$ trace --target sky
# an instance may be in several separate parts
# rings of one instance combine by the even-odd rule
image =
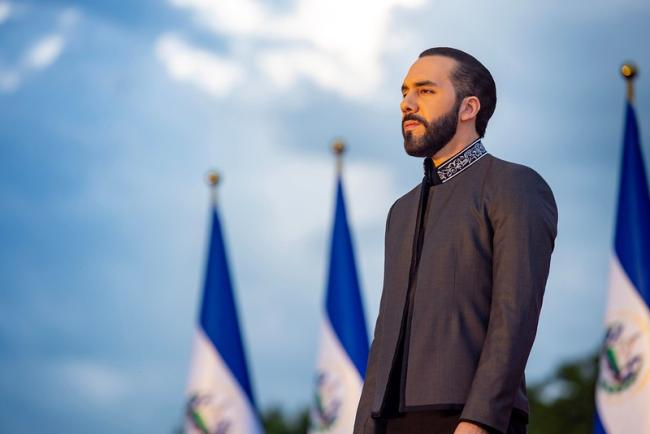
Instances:
[[[644,0],[601,0],[566,2],[379,0],[214,0],[34,2],[0,0],[0,251],[0,433],[171,433],[182,421],[185,386],[203,276],[209,216],[206,170],[214,167],[223,174],[218,197],[255,397],[262,410],[278,406],[292,413],[309,404],[323,302],[335,188],[335,165],[329,146],[336,137],[346,141],[344,182],[368,326],[373,329],[381,294],[385,218],[391,204],[421,180],[421,161],[404,154],[400,126],[400,86],[405,73],[420,52],[432,46],[453,46],[473,54],[493,72],[499,99],[483,143],[492,155],[533,167],[553,189],[559,209],[559,230],[537,336],[526,371],[529,383],[545,379],[558,364],[593,353],[601,340],[622,140],[625,85],[617,69],[624,60],[633,59],[641,70],[636,85],[637,112],[646,160],[650,154],[650,50],[650,4]]]

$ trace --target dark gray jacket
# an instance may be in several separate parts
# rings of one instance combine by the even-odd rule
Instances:
[[[444,183],[431,187],[420,262],[414,280],[410,339],[406,348],[406,375],[403,404],[407,412],[454,405],[463,407],[461,419],[472,420],[505,433],[513,407],[528,413],[524,370],[535,336],[557,228],[557,210],[553,195],[547,183],[532,169],[485,154]],[[394,358],[404,311],[421,186],[417,186],[395,202],[389,211],[386,224],[385,245],[384,285],[366,372],[366,378],[356,416],[354,434],[374,434],[375,418],[382,415],[387,383]]]

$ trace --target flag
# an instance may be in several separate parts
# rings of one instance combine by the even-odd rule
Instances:
[[[222,232],[217,207],[212,205],[212,224],[202,301],[197,329],[195,333],[192,359],[188,384],[185,416],[185,434],[258,434],[263,432],[256,410],[244,350]]]
[[[595,434],[650,434],[650,198],[634,108],[629,101],[626,108],[624,143],[613,254],[611,260],[609,285],[605,321],[606,330],[599,358],[599,372],[596,388]]]
[[[348,434],[352,432],[357,408],[364,380],[369,348],[368,337],[356,268],[350,231],[347,218],[341,177],[339,173],[337,182],[335,216],[330,251],[329,273],[324,312],[321,325],[320,347],[316,371],[314,401],[311,411],[311,433]]]

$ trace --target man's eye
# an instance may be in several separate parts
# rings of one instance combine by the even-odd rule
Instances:
[[[432,94],[435,93],[433,90],[429,89],[420,89],[420,93],[428,94]]]

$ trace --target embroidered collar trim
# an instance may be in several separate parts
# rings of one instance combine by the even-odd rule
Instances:
[[[443,183],[448,181],[469,167],[488,153],[479,138],[465,148],[436,168],[439,178]]]

